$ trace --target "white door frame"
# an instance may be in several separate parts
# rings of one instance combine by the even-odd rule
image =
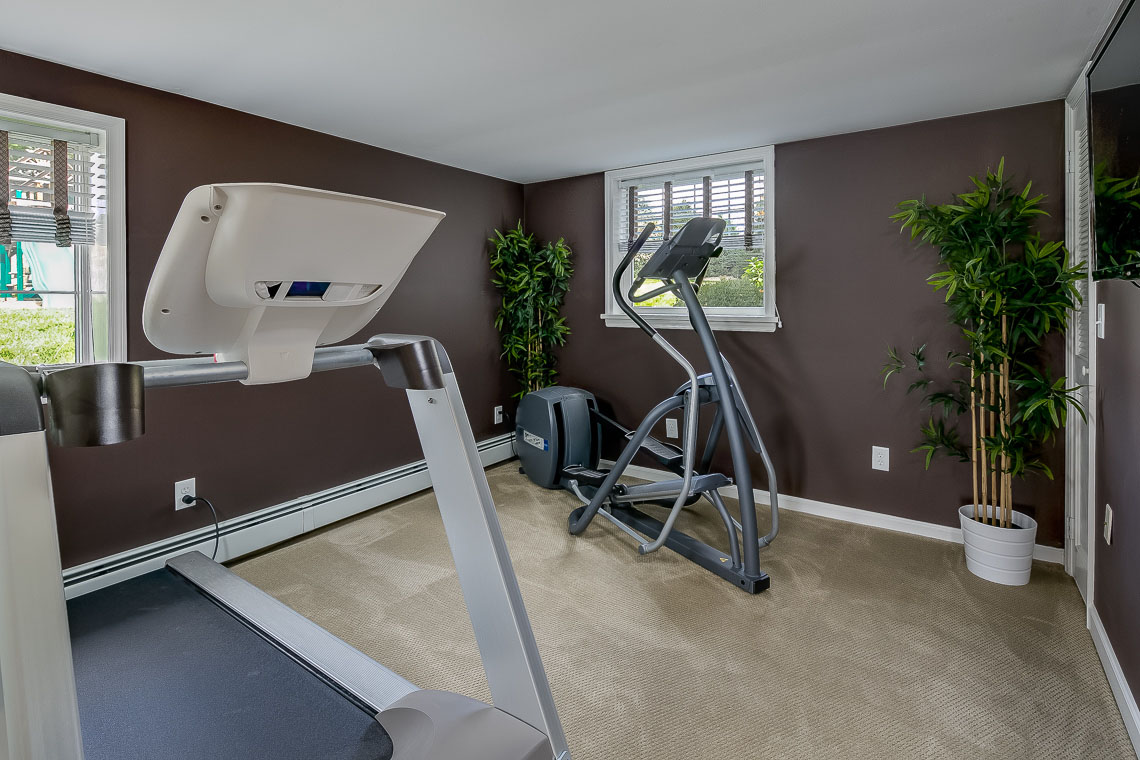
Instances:
[[[1072,575],[1075,546],[1076,508],[1081,495],[1076,492],[1080,485],[1080,479],[1070,477],[1075,466],[1083,467],[1087,475],[1087,516],[1081,528],[1087,553],[1086,587],[1082,590],[1087,609],[1092,611],[1094,600],[1094,589],[1096,534],[1096,445],[1097,423],[1096,395],[1097,379],[1097,301],[1096,284],[1091,275],[1092,267],[1096,262],[1091,239],[1088,250],[1090,267],[1087,276],[1087,300],[1089,318],[1084,326],[1087,331],[1088,375],[1082,378],[1077,373],[1073,330],[1080,329],[1079,320],[1073,320],[1066,341],[1066,376],[1088,385],[1087,414],[1088,455],[1086,461],[1079,461],[1079,449],[1075,444],[1078,429],[1071,424],[1066,428],[1066,500],[1065,569]],[[1066,167],[1066,244],[1070,251],[1075,251],[1078,244],[1078,182],[1091,171],[1088,163],[1080,160],[1076,144],[1076,108],[1088,108],[1088,74],[1091,64],[1085,66],[1066,99],[1065,122]],[[1080,419],[1075,414],[1070,419]],[[1085,233],[1091,236],[1091,229]]]

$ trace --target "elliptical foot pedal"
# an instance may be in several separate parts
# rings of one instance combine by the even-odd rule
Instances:
[[[670,468],[679,466],[682,462],[684,454],[681,449],[671,444],[656,439],[648,435],[640,445],[640,449],[650,455],[664,466]]]
[[[568,481],[571,480],[577,481],[579,485],[597,488],[601,486],[609,474],[609,471],[599,471],[577,465],[571,465],[563,469],[561,473],[563,479]]]

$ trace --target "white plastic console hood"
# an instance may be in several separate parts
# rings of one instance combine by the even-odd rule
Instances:
[[[144,303],[142,328],[155,347],[176,354],[215,354],[219,361],[244,361],[249,367],[248,384],[266,383],[305,378],[311,371],[314,347],[345,340],[363,328],[383,306],[416,255],[444,216],[442,212],[371,198],[278,184],[244,183],[200,186],[187,194],[159,257]]]

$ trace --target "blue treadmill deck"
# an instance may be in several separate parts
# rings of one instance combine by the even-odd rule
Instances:
[[[67,602],[86,760],[178,760],[182,758],[225,758],[229,760],[391,760],[392,742],[372,715],[208,599],[189,582],[165,568]]]

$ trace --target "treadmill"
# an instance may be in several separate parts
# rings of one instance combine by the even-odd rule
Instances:
[[[358,760],[569,760],[570,756],[452,368],[444,347],[425,336],[378,335],[359,345],[332,345],[359,333],[381,308],[444,213],[358,196],[261,182],[200,186],[187,195],[161,253],[144,302],[143,329],[153,344],[166,352],[198,356],[165,361],[28,368],[0,365],[0,760],[152,760],[187,757]],[[426,459],[494,704],[447,692],[420,689],[195,550],[170,558],[164,568],[65,602],[46,441],[62,446],[110,445],[143,435],[146,394],[169,387],[226,382],[254,385],[303,379],[311,373],[373,365],[388,386],[405,390]]]
[[[388,684],[393,696],[411,693],[415,688],[357,652],[350,653],[377,694],[362,699],[305,665],[238,614],[232,614],[180,573],[168,567],[68,601],[68,611],[85,760],[151,760],[155,758],[337,758],[369,760],[392,757],[392,739],[375,719],[384,704],[382,686]],[[209,559],[195,552],[178,559],[208,568]]]

